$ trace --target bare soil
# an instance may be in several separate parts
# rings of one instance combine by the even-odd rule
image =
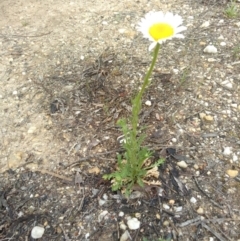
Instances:
[[[44,235],[39,240],[97,240],[101,241],[134,240],[156,241],[161,240],[212,240],[230,241],[240,240],[240,129],[239,121],[240,111],[240,46],[239,42],[240,18],[228,18],[224,13],[228,1],[169,0],[108,1],[18,0],[1,0],[0,5],[0,112],[1,127],[0,158],[0,240],[32,240],[31,231],[34,226],[44,226]],[[102,174],[114,171],[116,164],[116,154],[122,152],[120,140],[122,134],[116,124],[118,119],[129,116],[131,112],[131,100],[142,81],[151,60],[151,55],[148,51],[148,43],[136,30],[136,24],[145,13],[154,10],[170,11],[181,15],[187,28],[184,40],[173,40],[163,44],[149,87],[143,101],[143,108],[140,117],[140,125],[146,127],[147,137],[145,143],[154,153],[155,158],[165,158],[165,163],[159,169],[161,186],[151,186],[144,189],[135,189],[129,200],[120,192],[111,192],[110,183],[102,179]],[[130,231],[126,221],[135,216],[141,222],[140,229]],[[210,54],[203,51],[207,45],[214,45],[219,52]],[[188,167],[179,167],[179,161],[184,161]],[[147,100],[151,102],[151,107],[144,104]],[[123,238],[124,232],[129,238]]]

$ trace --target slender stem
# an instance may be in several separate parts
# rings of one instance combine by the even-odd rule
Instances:
[[[143,84],[140,91],[139,92],[133,101],[132,116],[131,125],[132,123],[133,136],[137,137],[137,127],[139,118],[139,114],[141,109],[142,102],[141,104],[142,96],[145,90],[149,83],[149,79],[151,75],[157,59],[158,53],[160,48],[160,44],[158,42],[154,50],[152,62],[148,71],[146,75],[145,76]]]

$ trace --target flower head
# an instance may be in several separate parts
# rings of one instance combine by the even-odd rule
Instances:
[[[169,39],[176,38],[184,38],[184,36],[179,33],[187,29],[185,28],[187,27],[181,25],[183,21],[181,17],[179,15],[175,15],[172,13],[168,12],[164,13],[160,11],[158,12],[150,12],[146,14],[144,18],[142,18],[138,25],[137,29],[143,33],[144,37],[149,39],[149,40],[153,42],[149,47],[149,50],[151,50],[155,47],[157,43],[161,43]]]

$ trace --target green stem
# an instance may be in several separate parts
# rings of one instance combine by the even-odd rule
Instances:
[[[154,50],[152,62],[150,67],[144,79],[143,85],[142,85],[141,89],[133,101],[132,114],[132,119],[131,121],[133,133],[133,137],[137,138],[137,127],[139,118],[139,114],[141,109],[142,101],[141,103],[142,97],[142,96],[145,90],[149,83],[149,79],[151,75],[157,59],[158,53],[160,48],[160,44],[158,42]]]

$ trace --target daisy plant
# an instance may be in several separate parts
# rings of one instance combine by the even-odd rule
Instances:
[[[138,93],[132,101],[132,113],[130,117],[129,123],[124,119],[119,119],[118,124],[121,128],[124,135],[123,145],[124,151],[123,155],[118,154],[118,166],[116,171],[110,174],[103,175],[104,179],[112,180],[112,190],[114,191],[124,188],[126,195],[130,194],[135,184],[139,184],[142,188],[144,185],[144,181],[150,170],[164,162],[163,158],[152,164],[147,164],[153,153],[146,147],[142,146],[145,136],[143,133],[143,128],[139,128],[139,116],[142,105],[142,98],[145,91],[149,84],[150,80],[149,80],[156,62],[160,46],[164,42],[173,38],[184,38],[181,32],[187,29],[182,25],[183,21],[179,15],[175,15],[169,12],[164,13],[160,11],[156,12],[150,12],[145,15],[138,24],[137,29],[142,32],[143,36],[151,41],[149,48],[149,51],[153,51],[153,56],[151,64],[146,74],[141,87]]]

